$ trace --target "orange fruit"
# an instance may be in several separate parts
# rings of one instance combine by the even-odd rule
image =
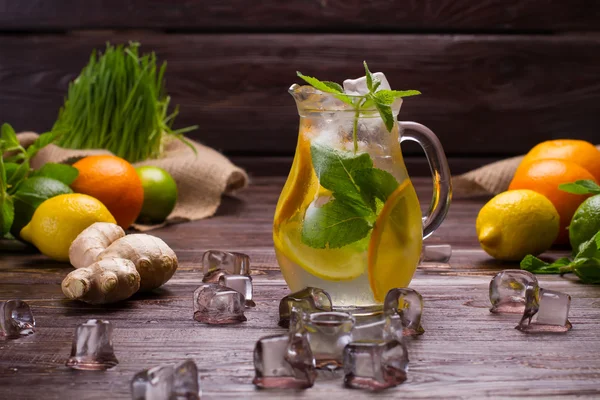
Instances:
[[[521,165],[525,165],[534,161],[542,159],[557,159],[572,162],[582,167],[592,174],[597,181],[600,181],[600,151],[593,145],[587,141],[579,140],[563,139],[565,140],[554,140],[543,142],[532,148],[522,161]]]
[[[137,218],[142,208],[144,197],[143,185],[134,167],[128,162],[120,157],[109,155],[87,156],[72,165],[79,170],[79,175],[70,187],[76,192],[86,194],[99,200],[106,206],[117,222],[124,229],[128,228]]]
[[[575,212],[581,203],[589,196],[571,194],[563,191],[558,188],[560,184],[572,182],[579,180],[595,180],[593,175],[585,169],[579,165],[569,161],[559,160],[538,160],[521,165],[518,169],[512,181],[509,186],[509,190],[522,189],[530,189],[547,197],[554,205],[560,217],[560,222],[559,235],[555,243],[564,244],[568,243],[568,226]]]

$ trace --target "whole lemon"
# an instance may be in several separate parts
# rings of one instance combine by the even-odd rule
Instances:
[[[476,221],[477,236],[482,247],[488,254],[497,259],[514,261],[519,260],[529,254],[537,255],[549,249],[559,233],[560,216],[550,200],[538,193],[531,190],[511,190],[495,196],[480,211]]]
[[[96,222],[105,222],[116,223],[115,219],[104,205],[98,200],[90,196],[82,194],[64,194],[56,196],[45,201],[36,209],[30,222],[21,230],[20,235],[23,239],[34,244],[43,254],[58,261],[69,261],[69,248],[74,239],[85,229]]]

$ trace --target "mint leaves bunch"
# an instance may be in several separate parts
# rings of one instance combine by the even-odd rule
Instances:
[[[373,162],[368,153],[357,155],[347,152],[341,152],[319,144],[311,144],[311,153],[313,166],[321,186],[331,191],[333,198],[321,207],[313,206],[307,210],[301,235],[302,242],[311,247],[320,249],[329,248],[339,248],[362,239],[368,235],[373,227],[378,214],[386,200],[399,186],[397,180],[389,173],[381,169],[373,168]]]
[[[336,98],[353,107],[355,114],[353,129],[354,152],[356,153],[358,149],[358,141],[357,137],[358,121],[361,111],[375,107],[378,111],[389,133],[393,129],[394,123],[394,117],[392,111],[391,106],[397,98],[412,96],[422,94],[416,90],[407,90],[403,91],[391,90],[378,90],[381,83],[378,79],[373,76],[365,60],[364,63],[366,81],[369,92],[361,96],[352,96],[345,94],[342,86],[337,83],[329,81],[321,81],[316,78],[304,75],[298,71],[297,75],[311,86],[320,91],[333,94]]]
[[[567,258],[561,258],[552,263],[547,263],[532,255],[527,256],[520,262],[521,269],[538,274],[561,274],[574,273],[583,283],[600,284],[600,231],[589,240],[581,245],[578,252],[573,259]]]
[[[35,208],[46,199],[43,194],[30,192],[26,189],[20,190],[26,180],[32,177],[43,176],[57,180],[69,186],[78,175],[77,169],[69,165],[48,163],[35,172],[30,167],[30,161],[41,149],[55,141],[60,134],[54,132],[50,132],[40,135],[33,144],[26,149],[22,147],[18,140],[15,132],[11,125],[5,123],[0,128],[0,239],[8,234],[12,226],[15,215],[15,200],[21,201]]]

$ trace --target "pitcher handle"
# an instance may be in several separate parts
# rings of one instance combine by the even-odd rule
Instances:
[[[429,163],[433,179],[433,194],[432,201],[427,216],[423,218],[423,239],[430,237],[441,224],[445,218],[449,209],[452,196],[452,187],[450,170],[448,164],[442,145],[437,136],[430,129],[423,125],[412,121],[398,121],[402,134],[399,142],[408,141],[413,141],[418,143],[423,149]]]

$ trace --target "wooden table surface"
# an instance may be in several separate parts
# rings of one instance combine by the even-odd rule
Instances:
[[[276,264],[271,237],[272,215],[284,178],[256,177],[250,188],[235,198],[225,198],[217,216],[201,221],[171,226],[154,232],[175,249],[180,261],[180,267],[173,279],[154,293],[134,297],[129,301],[108,307],[96,307],[65,300],[59,283],[72,268],[35,254],[2,254],[0,260],[0,300],[19,298],[29,303],[36,317],[37,329],[34,335],[15,340],[0,341],[0,399],[130,399],[129,381],[137,371],[163,363],[174,363],[191,357],[199,366],[203,399],[232,398],[236,399],[325,398],[344,397],[349,399],[370,398],[374,395],[360,391],[344,389],[339,375],[321,375],[313,388],[300,392],[256,390],[251,383],[254,374],[252,354],[256,340],[263,336],[284,332],[277,325],[277,303],[288,291]],[[380,394],[376,398],[483,398],[600,396],[600,287],[581,284],[555,276],[540,276],[541,286],[569,293],[573,298],[570,315],[574,330],[562,335],[528,335],[515,330],[518,316],[498,316],[489,314],[488,286],[491,276],[502,269],[516,266],[490,259],[476,244],[474,221],[484,199],[454,201],[447,220],[425,244],[448,243],[454,247],[449,269],[418,269],[411,286],[421,292],[425,300],[424,327],[426,332],[421,338],[409,340],[410,366],[408,379],[403,385]],[[257,307],[247,312],[248,322],[224,327],[202,325],[192,320],[192,294],[202,277],[200,262],[202,253],[208,249],[227,249],[246,252],[252,259]],[[91,318],[109,319],[114,325],[114,346],[120,364],[112,370],[104,372],[73,371],[63,365],[69,356],[73,332],[77,325]],[[415,183],[423,203],[429,199],[429,181],[418,178]],[[564,251],[554,251],[552,255],[565,255]]]

